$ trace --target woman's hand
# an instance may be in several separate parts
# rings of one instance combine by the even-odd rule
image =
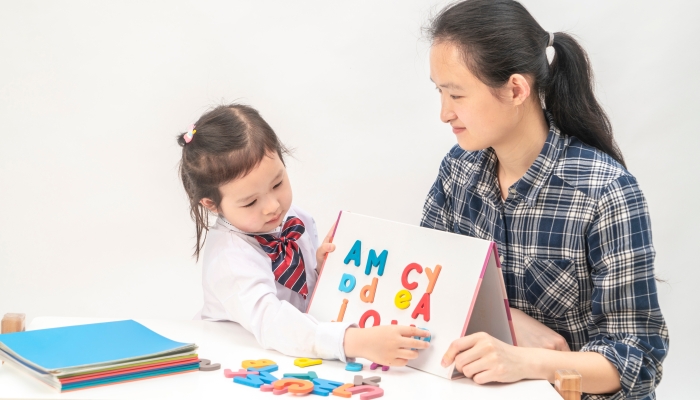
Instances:
[[[527,349],[522,349],[505,343],[483,332],[480,332],[454,340],[443,357],[441,364],[444,368],[454,362],[455,368],[463,373],[467,377],[472,379],[475,383],[482,384],[490,382],[513,382],[530,378],[529,374],[532,369],[527,356]]]
[[[336,247],[335,244],[331,243],[332,235],[335,229],[335,223],[331,228],[316,252],[317,264],[317,272],[320,273],[326,258],[327,254],[334,251]]]
[[[531,317],[522,311],[514,308],[510,308],[512,318],[518,347],[540,348],[561,351],[571,351],[565,339],[559,334],[535,319]]]
[[[385,366],[405,366],[410,359],[418,358],[418,351],[429,347],[431,343],[413,338],[414,337],[430,337],[430,332],[415,327],[392,325],[382,325],[369,328],[347,328],[345,336],[344,345],[346,357],[361,357]]]

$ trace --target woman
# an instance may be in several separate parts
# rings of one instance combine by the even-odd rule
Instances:
[[[610,122],[593,94],[591,72],[585,52],[569,34],[546,32],[518,2],[507,0],[469,0],[446,7],[430,25],[431,42],[430,76],[441,96],[441,121],[450,124],[458,143],[444,158],[437,178],[427,197],[421,225],[497,242],[519,347],[508,345],[480,332],[454,341],[443,359],[444,366],[455,362],[458,369],[478,383],[544,379],[553,382],[556,369],[576,369],[583,377],[583,390],[590,399],[609,398],[653,399],[662,374],[662,362],[668,352],[668,332],[658,304],[653,268],[654,255],[647,205],[635,179],[626,169],[623,158],[613,139]],[[554,58],[549,64],[545,48],[554,47]]]

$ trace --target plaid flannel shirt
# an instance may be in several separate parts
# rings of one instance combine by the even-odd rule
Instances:
[[[611,395],[584,395],[588,399],[655,399],[655,388],[662,378],[662,362],[668,351],[669,340],[667,328],[659,307],[653,267],[655,253],[652,243],[650,220],[645,200],[635,178],[610,156],[574,138],[560,133],[547,113],[550,129],[541,153],[523,177],[510,187],[506,200],[502,200],[496,173],[496,156],[491,148],[470,153],[455,145],[442,162],[438,176],[426,199],[421,225],[427,227],[471,236],[497,242],[510,306],[521,310],[562,335],[573,351],[591,351],[600,353],[616,367],[621,377],[621,391]]]

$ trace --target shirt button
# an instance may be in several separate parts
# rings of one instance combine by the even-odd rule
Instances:
[[[514,194],[516,193],[516,190],[514,188],[510,188],[509,191],[509,193]]]
[[[502,255],[500,255],[499,258],[501,264],[503,264],[504,260],[504,256]]]

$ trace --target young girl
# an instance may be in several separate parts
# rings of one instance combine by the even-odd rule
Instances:
[[[653,399],[662,375],[662,362],[668,353],[668,331],[658,304],[653,268],[654,257],[648,208],[635,178],[626,170],[622,156],[613,139],[610,122],[593,95],[591,73],[585,52],[569,34],[546,32],[518,2],[507,0],[469,0],[446,7],[431,23],[430,75],[442,98],[441,120],[450,125],[458,143],[444,159],[424,207],[422,225],[497,242],[519,347],[507,345],[481,332],[454,341],[442,360],[444,365],[452,363],[477,383],[543,379],[553,382],[556,369],[575,369],[582,375],[583,389],[589,399]],[[546,55],[546,49],[553,46],[554,56],[550,65]]]
[[[319,248],[315,222],[309,214],[292,204],[292,191],[283,160],[286,151],[271,128],[252,107],[234,104],[218,107],[202,116],[188,132],[178,137],[178,143],[183,147],[180,168],[181,179],[190,201],[190,213],[196,225],[195,257],[203,256],[203,273],[204,305],[201,313],[202,319],[236,321],[253,334],[262,347],[275,349],[290,356],[347,360],[352,357],[362,357],[384,365],[401,366],[417,356],[417,349],[427,348],[427,342],[412,338],[428,336],[427,332],[412,327],[391,325],[361,329],[349,322],[318,322],[308,314],[304,314],[318,277],[317,266],[334,246],[327,241]],[[214,226],[208,226],[208,213],[215,213],[218,217]]]

